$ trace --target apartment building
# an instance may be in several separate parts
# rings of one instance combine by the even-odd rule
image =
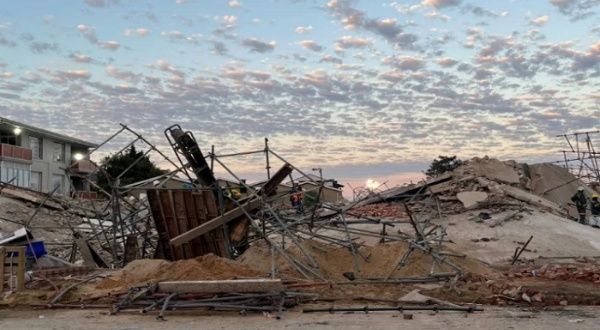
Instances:
[[[86,159],[90,148],[95,148],[95,144],[8,119],[0,117],[0,181],[21,187],[43,192],[54,192],[61,195],[70,196],[77,194],[84,195],[89,195],[89,182],[83,179],[86,175],[94,171],[94,165]]]

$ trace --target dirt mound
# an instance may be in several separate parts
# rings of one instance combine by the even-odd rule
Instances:
[[[162,260],[136,260],[132,262],[120,271],[96,284],[96,289],[109,289],[124,288],[147,283],[155,283],[160,281],[173,280],[218,280],[233,279],[241,277],[260,277],[266,275],[262,272],[251,269],[234,261],[218,257],[211,254],[192,259],[184,260],[173,262]]]
[[[408,244],[404,242],[385,243],[372,246],[362,246],[357,251],[357,257],[355,261],[350,250],[343,247],[332,247],[312,241],[307,241],[303,244],[317,262],[319,273],[329,281],[347,281],[343,274],[347,272],[353,272],[357,278],[371,279],[388,277],[392,272],[406,251]],[[406,266],[393,272],[393,277],[420,276],[425,276],[429,274],[433,261],[432,257],[419,251],[415,251],[410,257]],[[271,263],[266,261],[272,259],[268,246],[256,244],[246,251],[238,260],[242,264],[254,269],[258,269],[266,273],[270,272]],[[500,274],[481,262],[467,257],[463,258],[449,257],[452,262],[460,266],[465,271],[492,277]],[[278,270],[282,276],[302,277],[299,273],[286,262],[280,255],[277,259]],[[286,250],[296,258],[306,261],[299,249],[292,247]],[[436,267],[435,272],[449,272],[453,270],[446,265]]]

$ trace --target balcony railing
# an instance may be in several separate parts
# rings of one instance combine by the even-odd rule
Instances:
[[[75,173],[77,173],[88,174],[93,172],[96,170],[96,166],[90,161],[85,159],[78,161],[74,162],[71,166],[71,170]]]
[[[16,146],[7,144],[0,144],[0,158],[7,158],[16,160],[24,162],[31,163],[32,161],[32,150],[30,149]]]

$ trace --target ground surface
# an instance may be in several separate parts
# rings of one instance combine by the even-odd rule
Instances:
[[[166,322],[156,321],[155,314],[143,315],[134,313],[111,316],[101,310],[16,310],[4,309],[0,310],[0,324],[2,329],[170,329],[324,329],[397,329],[401,328],[420,329],[526,329],[530,330],[577,329],[598,329],[600,322],[600,308],[579,306],[540,312],[521,309],[489,307],[483,312],[466,315],[462,313],[451,312],[435,314],[431,312],[415,312],[413,320],[404,320],[401,314],[389,312],[366,314],[362,313],[348,314],[303,314],[298,311],[286,312],[282,321],[256,314],[243,316],[231,313],[205,314],[198,312],[191,314],[167,314]]]

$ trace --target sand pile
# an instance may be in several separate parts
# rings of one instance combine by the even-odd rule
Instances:
[[[234,261],[218,257],[211,254],[192,259],[184,260],[173,262],[162,260],[136,260],[132,262],[120,271],[109,277],[104,279],[95,285],[97,289],[110,289],[125,288],[137,285],[142,285],[148,283],[156,283],[160,281],[173,280],[218,280],[233,279],[241,277],[263,277],[266,273],[251,269]]]
[[[347,281],[343,274],[347,272],[354,272],[357,278],[386,278],[393,270],[406,250],[408,245],[404,242],[385,243],[372,246],[362,246],[357,250],[359,257],[354,260],[351,252],[343,247],[332,247],[313,241],[307,241],[303,244],[319,265],[319,273],[331,281]],[[242,255],[237,261],[250,268],[260,270],[266,273],[270,272],[271,266],[271,251],[265,244],[255,244]],[[411,256],[406,266],[394,272],[392,277],[425,276],[429,274],[433,261],[431,256],[415,251]],[[478,261],[467,257],[463,258],[448,257],[451,261],[463,268],[464,272],[471,272],[492,277],[500,274]],[[300,274],[286,262],[280,255],[277,259],[277,267],[281,277],[289,276],[300,278]],[[301,260],[306,260],[297,247],[291,247],[286,251]],[[452,268],[442,265],[436,268],[436,272],[451,272]],[[358,274],[355,265],[355,261],[358,268]]]

